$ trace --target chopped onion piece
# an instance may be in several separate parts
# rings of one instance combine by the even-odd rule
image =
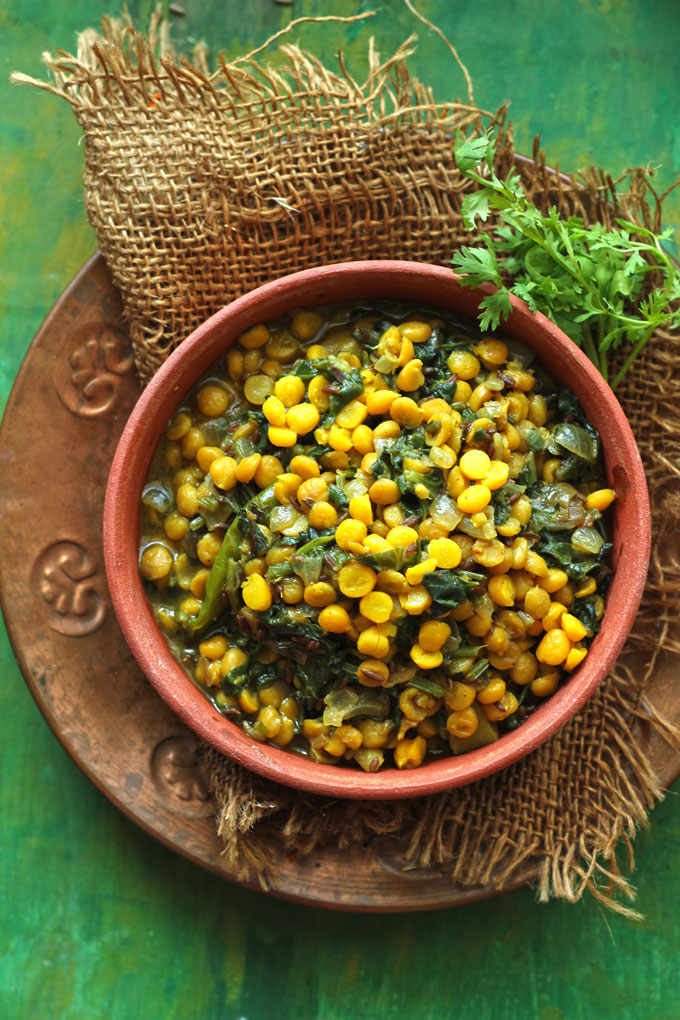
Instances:
[[[284,536],[294,536],[304,533],[308,528],[308,523],[306,517],[300,513],[297,518],[289,525],[281,529]]]
[[[365,480],[365,476],[358,475],[346,482],[343,487],[344,494],[350,499],[365,494],[372,483]]]
[[[454,457],[452,451],[447,448],[433,446],[430,451],[430,460],[437,467],[445,469],[450,469],[454,463]]]
[[[271,510],[269,527],[274,532],[279,532],[293,524],[300,516],[299,512],[290,504],[285,506],[276,506]]]
[[[430,509],[430,515],[433,521],[440,526],[452,530],[462,521],[464,515],[460,510],[456,502],[447,495],[439,495],[432,503]]]
[[[580,551],[593,555],[597,555],[605,541],[597,530],[591,528],[579,527],[572,533],[571,543],[574,548]]]
[[[323,725],[339,726],[343,724],[343,720],[361,715],[367,715],[373,718],[383,718],[389,713],[390,701],[386,691],[379,689],[366,689],[359,691],[348,688],[333,691],[324,698],[325,708],[323,718]]]

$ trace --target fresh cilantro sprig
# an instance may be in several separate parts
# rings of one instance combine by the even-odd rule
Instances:
[[[502,222],[480,238],[479,247],[462,246],[451,261],[463,284],[472,288],[489,282],[498,289],[480,302],[481,329],[494,329],[511,313],[510,293],[524,300],[532,311],[545,313],[581,347],[608,380],[609,376],[608,352],[627,342],[631,347],[610,385],[615,389],[657,328],[680,326],[680,274],[663,244],[673,235],[667,229],[660,234],[619,218],[616,227],[608,230],[601,224],[586,226],[581,217],[562,218],[554,206],[545,217],[525,195],[519,175],[513,169],[504,181],[494,171],[495,148],[491,133],[469,139],[459,133],[455,145],[455,160],[461,174],[477,184],[479,189],[464,196],[461,213],[466,229],[475,231],[477,218],[484,222],[495,212]]]

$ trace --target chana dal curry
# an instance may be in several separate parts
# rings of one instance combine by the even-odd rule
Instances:
[[[401,769],[484,746],[521,723],[582,662],[603,615],[609,545],[601,518],[616,496],[603,482],[599,438],[569,389],[558,387],[526,346],[481,333],[451,313],[380,300],[295,311],[282,320],[250,329],[194,388],[166,428],[144,494],[140,568],[158,619],[178,660],[217,708],[253,737],[327,763],[351,763],[373,773],[386,763]]]

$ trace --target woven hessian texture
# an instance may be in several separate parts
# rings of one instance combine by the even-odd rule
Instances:
[[[83,34],[78,54],[49,61],[53,83],[31,82],[68,100],[84,131],[86,208],[114,280],[122,293],[140,378],[145,382],[191,329],[230,300],[268,280],[321,263],[370,258],[399,258],[447,264],[456,245],[468,238],[458,214],[464,185],[454,166],[451,137],[456,128],[493,127],[498,136],[501,174],[514,158],[504,109],[493,116],[463,103],[435,104],[429,91],[407,73],[411,39],[386,63],[369,54],[370,77],[360,86],[342,68],[334,73],[295,47],[283,48],[286,65],[269,70],[251,60],[221,66],[215,73],[177,62],[125,26],[105,19],[102,35]],[[680,654],[677,631],[670,630],[680,583],[680,570],[668,552],[667,535],[679,522],[680,380],[676,372],[678,338],[662,334],[636,364],[620,396],[642,450],[651,491],[655,540],[648,586],[636,626],[613,674],[577,716],[546,745],[504,772],[464,789],[401,804],[339,802],[304,796],[260,779],[205,748],[204,763],[218,807],[217,822],[229,865],[239,877],[257,876],[264,887],[276,883],[275,845],[307,852],[329,840],[346,847],[375,833],[409,835],[405,864],[445,866],[457,885],[506,887],[528,862],[537,868],[540,898],[578,899],[586,888],[617,910],[634,914],[619,901],[634,894],[615,863],[616,844],[627,845],[662,792],[640,739],[640,726],[651,725],[644,694],[659,656]],[[614,201],[611,182],[601,172],[591,171],[577,184],[550,172],[536,149],[534,164],[520,164],[527,192],[542,209],[555,201],[561,210],[608,222]],[[634,184],[623,206],[628,216],[658,227],[658,210],[648,208]],[[678,736],[673,727],[651,713],[651,722],[671,742]]]

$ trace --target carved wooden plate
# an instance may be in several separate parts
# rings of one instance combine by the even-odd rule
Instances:
[[[101,542],[101,511],[109,468],[120,433],[139,392],[118,293],[111,283],[101,255],[90,260],[58,301],[30,347],[12,391],[0,434],[0,488],[3,522],[0,595],[10,638],[28,687],[51,728],[76,763],[112,802],[154,837],[199,864],[228,879],[235,879],[221,856],[212,805],[196,764],[196,740],[148,684],[125,644],[110,605],[104,575]],[[401,871],[398,839],[379,839],[366,848],[341,852],[331,847],[307,856],[279,854],[280,875],[276,895],[318,906],[379,911],[446,907],[495,895],[493,886],[461,889],[437,868]],[[679,774],[680,760],[649,727],[647,749],[653,765],[665,786]],[[648,700],[673,718],[680,716],[673,688],[674,666],[660,667]],[[528,866],[514,881],[513,889],[536,879],[536,867]],[[24,458],[25,449],[41,449],[41,458]],[[42,545],[35,550],[36,533]]]

